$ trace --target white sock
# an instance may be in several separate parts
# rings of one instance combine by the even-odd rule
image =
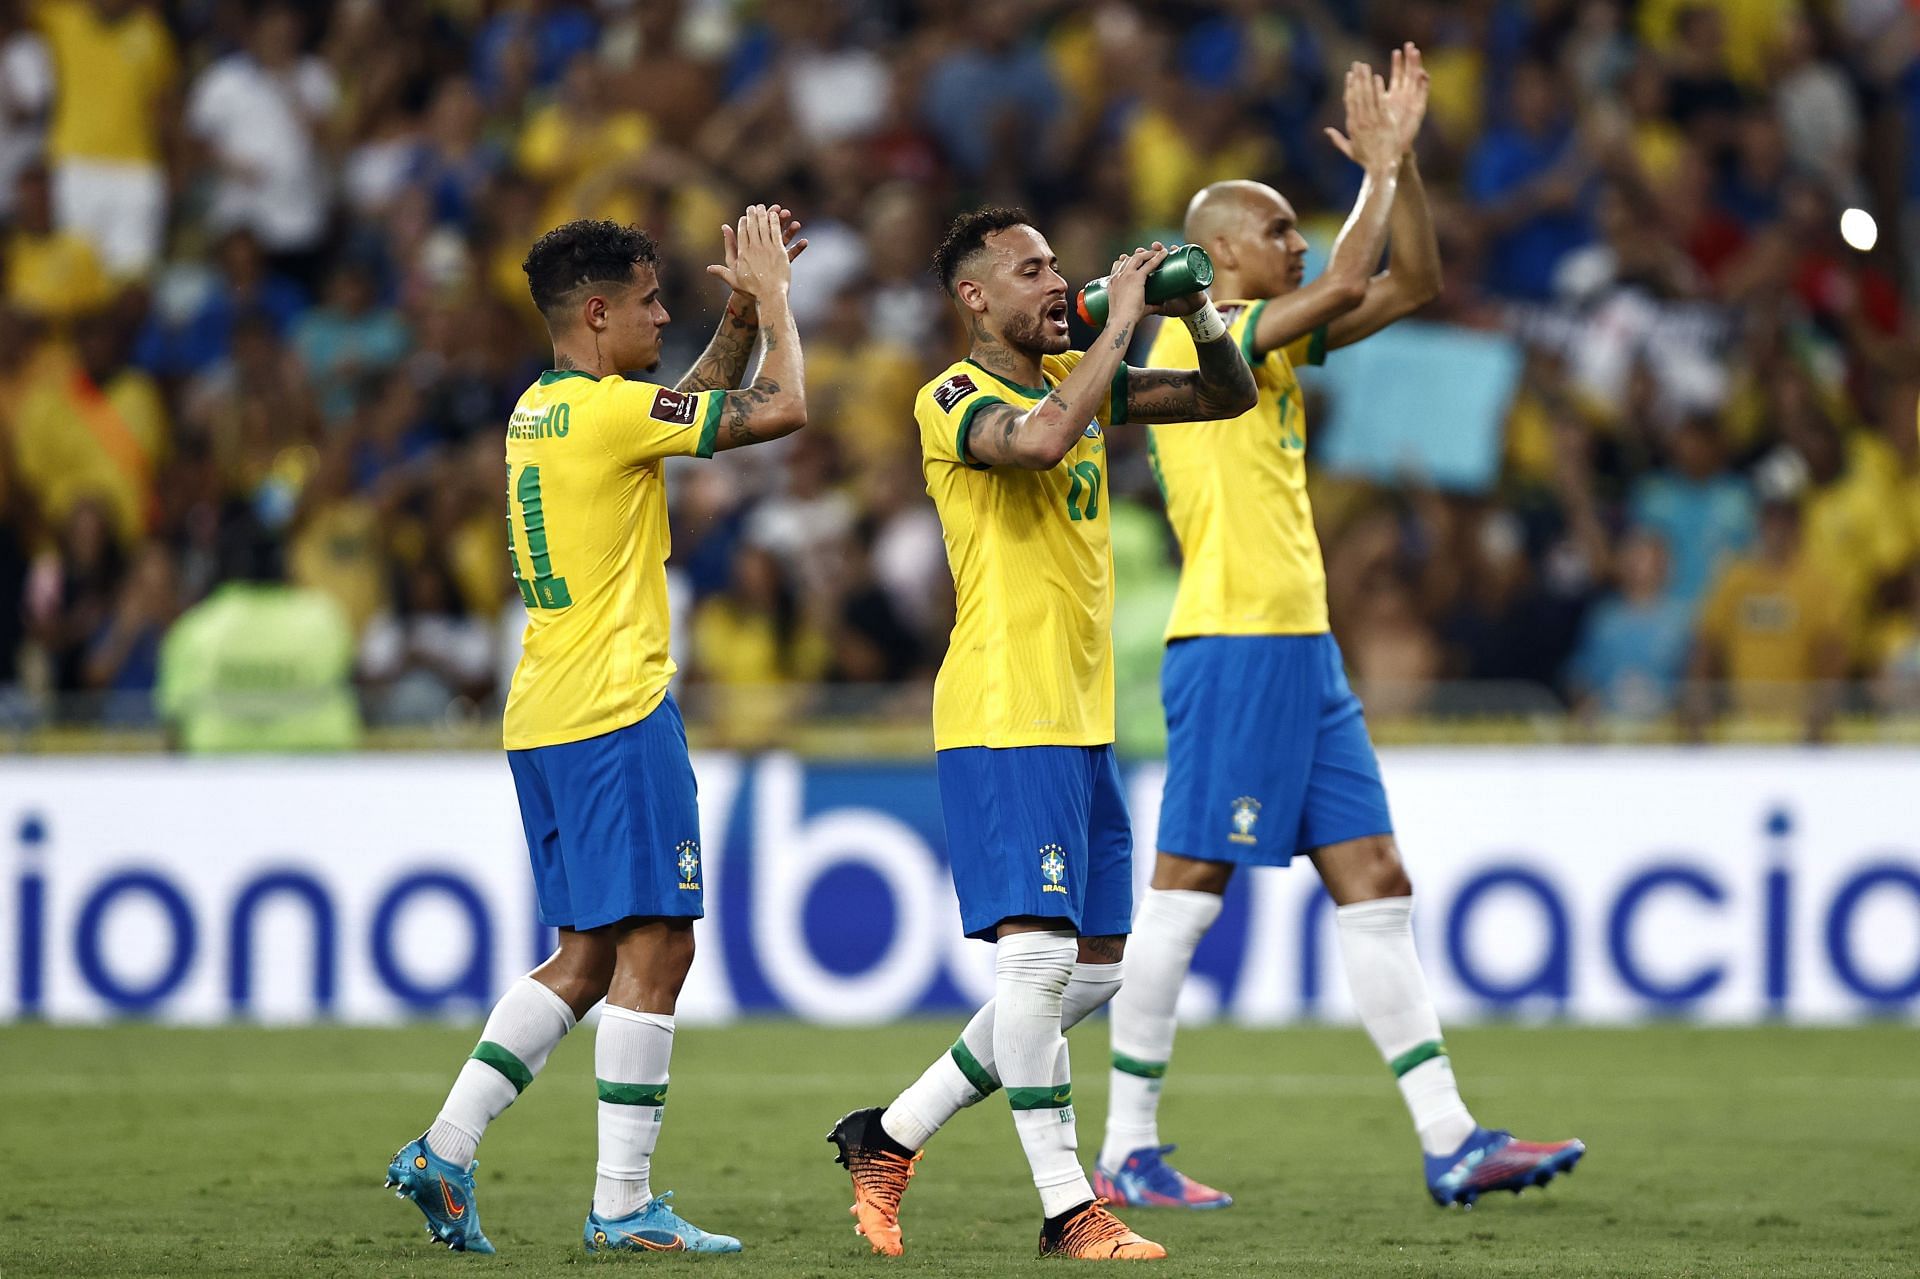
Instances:
[[[437,1155],[464,1168],[469,1165],[486,1127],[515,1100],[543,1067],[555,1045],[576,1025],[572,1011],[555,992],[529,975],[514,982],[491,1010],[480,1040],[460,1072],[436,1120],[426,1134],[427,1145]]]
[[[1415,947],[1411,921],[1412,897],[1395,897],[1337,907],[1338,936],[1356,1010],[1380,1053],[1394,1071],[1426,1154],[1451,1154],[1471,1134],[1476,1124],[1461,1099]]]
[[[1112,1063],[1108,1120],[1098,1166],[1115,1172],[1133,1151],[1160,1146],[1156,1114],[1176,1032],[1176,1006],[1199,942],[1221,913],[1223,897],[1202,891],[1149,889],[1142,902],[1129,943],[1127,981],[1114,1001],[1111,1022]]]
[[[973,1105],[1000,1087],[993,1049],[994,1001],[990,1000],[974,1015],[952,1047],[933,1062],[884,1112],[881,1123],[888,1135],[910,1150],[919,1150],[960,1110]],[[1112,998],[1121,985],[1124,963],[1100,964],[1077,963],[1062,999],[1062,1029],[1067,1031]]]
[[[595,1046],[599,1147],[593,1208],[603,1219],[618,1219],[643,1209],[650,1201],[650,1161],[658,1140],[664,1112],[675,1023],[673,1016],[640,1012],[609,1004],[603,1009]]]
[[[1072,974],[1078,941],[1070,931],[1012,933],[997,942],[993,1047],[1021,1143],[1026,1153],[1045,1216],[1051,1217],[1094,1198],[1086,1176],[1078,1162],[1067,1044],[1062,1032],[1063,996]]]

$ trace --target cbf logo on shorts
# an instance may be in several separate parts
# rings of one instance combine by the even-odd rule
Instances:
[[[1228,837],[1231,842],[1249,845],[1258,843],[1254,831],[1262,805],[1251,796],[1242,796],[1232,800],[1232,830]]]
[[[1064,884],[1066,865],[1063,848],[1056,843],[1049,843],[1040,849],[1040,867],[1043,878],[1047,881],[1042,887],[1042,892],[1063,893],[1068,891]]]
[[[677,867],[681,881],[678,886],[682,890],[699,890],[700,854],[698,841],[689,839],[681,842],[677,847]]]

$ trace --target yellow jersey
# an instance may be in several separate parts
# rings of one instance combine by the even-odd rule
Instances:
[[[155,165],[161,161],[157,111],[162,95],[171,87],[177,70],[174,46],[163,20],[150,9],[136,8],[116,20],[104,20],[88,0],[42,0],[36,14],[54,63],[56,96],[46,143],[54,161],[73,160]]]
[[[1325,329],[1256,360],[1252,337],[1265,301],[1219,303],[1219,308],[1254,373],[1261,398],[1253,409],[1232,420],[1157,425],[1149,428],[1149,454],[1183,558],[1180,583],[1166,638],[1210,635],[1316,634],[1329,631],[1324,567],[1308,497],[1305,463],[1306,423],[1295,364],[1324,362]],[[1191,334],[1183,323],[1164,322],[1152,346],[1147,364],[1156,368],[1197,369],[1199,360]]]
[[[1106,406],[1056,467],[1043,471],[981,465],[965,449],[973,415],[992,403],[1025,410],[1039,403],[1080,362],[1080,351],[1042,359],[1044,387],[1019,386],[968,360],[956,362],[919,390],[915,403],[926,487],[940,518],[956,595],[956,616],[948,650],[934,685],[935,748],[1104,744],[1114,741],[1114,675],[1111,633],[1113,566],[1110,543],[1104,430],[1125,420],[1126,366],[1116,372]]]
[[[711,456],[725,392],[684,394],[654,385],[572,371],[548,371],[520,397],[507,425],[508,545],[514,576],[528,613],[523,651],[505,704],[504,747],[519,750],[582,740],[637,723],[660,705],[675,667],[669,655],[669,614],[664,565],[671,546],[662,465],[666,456]]]

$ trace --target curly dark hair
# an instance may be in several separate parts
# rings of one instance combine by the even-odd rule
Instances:
[[[1004,206],[989,206],[961,214],[954,219],[933,255],[933,268],[949,298],[954,296],[954,282],[967,260],[984,248],[987,237],[997,232],[1018,226],[1033,226],[1032,217],[1022,208]]]
[[[656,265],[660,259],[655,242],[643,229],[606,220],[581,219],[565,223],[547,232],[533,244],[521,267],[527,276],[532,299],[543,315],[551,316],[552,310],[580,287],[595,283],[628,283],[635,265]]]

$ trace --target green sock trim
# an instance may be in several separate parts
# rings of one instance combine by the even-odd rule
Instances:
[[[1162,1079],[1168,1070],[1168,1062],[1151,1062],[1131,1057],[1116,1051],[1112,1054],[1111,1063],[1114,1069],[1137,1077],[1149,1079]]]
[[[533,1081],[532,1071],[514,1054],[497,1043],[482,1040],[470,1054],[471,1058],[493,1068],[505,1077],[513,1086],[517,1097]]]
[[[1401,1077],[1422,1064],[1437,1057],[1444,1057],[1448,1055],[1442,1039],[1424,1042],[1391,1060],[1389,1064],[1396,1077]]]
[[[617,1083],[596,1079],[598,1099],[603,1102],[625,1105],[663,1107],[668,1091],[668,1084],[639,1084]]]
[[[950,1055],[969,1083],[982,1098],[987,1097],[1001,1086],[985,1069],[966,1046],[963,1039],[957,1039],[950,1049]]]
[[[1056,1087],[1008,1088],[1007,1095],[1010,1106],[1014,1111],[1026,1111],[1046,1109],[1064,1109],[1072,1104],[1070,1082]]]

